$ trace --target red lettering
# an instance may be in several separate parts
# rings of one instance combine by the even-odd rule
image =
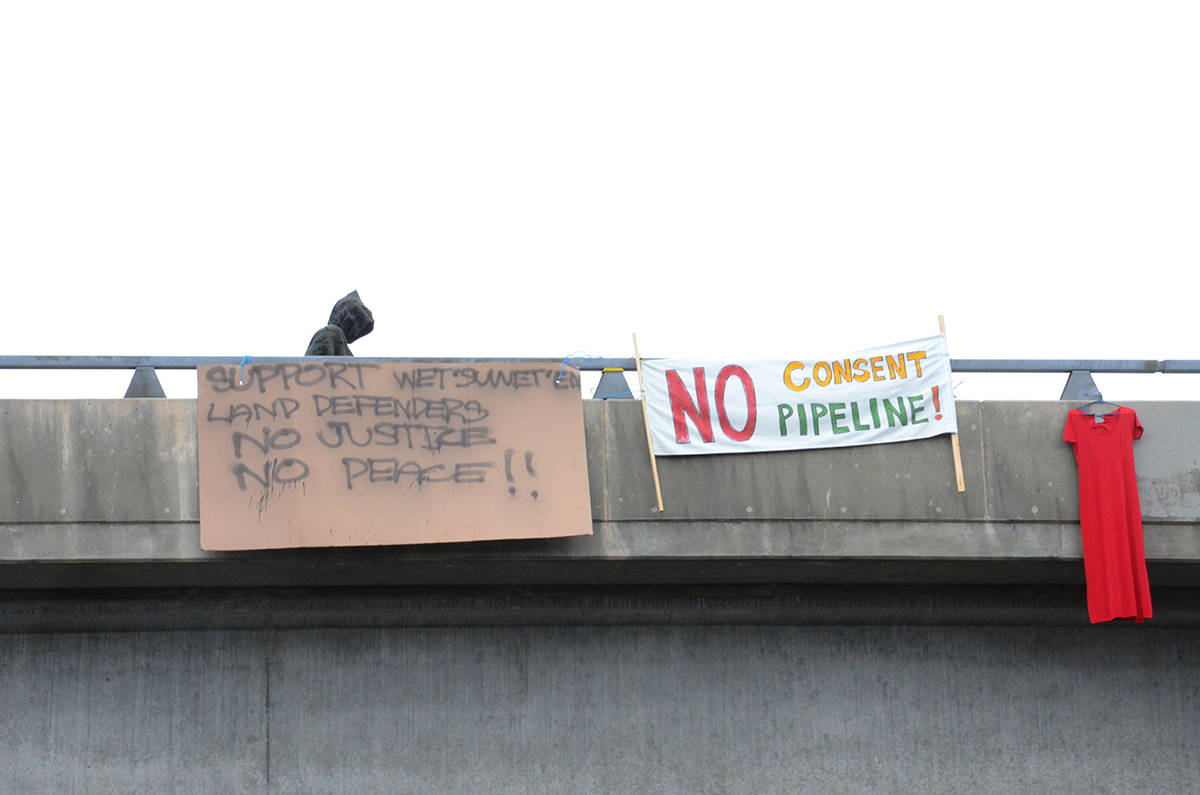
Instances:
[[[666,377],[671,410],[677,442],[681,444],[689,444],[689,433],[685,417],[691,419],[704,442],[713,442],[713,436],[710,409],[707,397],[704,368],[698,367],[693,369],[697,401],[693,401],[676,370],[667,370]]]
[[[751,377],[743,368],[737,365],[728,365],[719,372],[715,386],[715,399],[719,423],[726,436],[733,441],[746,441],[753,435],[756,423],[756,399],[754,386]],[[742,382],[747,403],[747,417],[745,425],[741,430],[734,429],[728,418],[725,407],[725,390],[729,377],[737,376]]]

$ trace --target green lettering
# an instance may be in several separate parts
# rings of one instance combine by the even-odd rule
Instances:
[[[787,437],[786,421],[793,415],[793,410],[789,404],[778,404],[777,408],[779,420],[780,437]]]
[[[873,424],[875,428],[879,428],[881,426],[877,399],[875,398],[870,399],[869,404],[873,420]]]
[[[839,425],[839,421],[845,421],[845,403],[830,403],[829,408],[832,429],[835,434],[841,434],[849,432],[850,428]]]
[[[898,398],[896,406],[894,408],[889,399],[883,397],[882,402],[887,418],[889,427],[895,427],[897,418],[901,426],[908,424],[907,419],[907,410],[904,403],[903,398]]]
[[[919,413],[924,411],[925,407],[918,405],[924,400],[924,395],[908,397],[910,409],[911,424],[927,423],[929,418],[921,419],[917,419]]]
[[[856,401],[850,404],[851,408],[851,413],[852,423],[855,430],[860,431],[870,430],[870,426],[862,424],[860,421],[859,410],[859,405]]]
[[[819,435],[819,420],[828,414],[828,409],[824,404],[814,403],[810,405],[812,418],[813,432],[814,436]]]

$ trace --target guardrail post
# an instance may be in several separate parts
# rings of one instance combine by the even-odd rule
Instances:
[[[135,369],[133,377],[125,394],[124,398],[166,398],[165,393],[158,379],[154,368],[146,366],[140,366]]]
[[[602,369],[602,374],[592,397],[594,399],[627,398],[633,397],[632,393],[625,378],[623,368],[607,367]]]
[[[1102,396],[1089,371],[1083,370],[1073,370],[1070,374],[1059,400],[1077,400],[1086,401],[1099,400]]]

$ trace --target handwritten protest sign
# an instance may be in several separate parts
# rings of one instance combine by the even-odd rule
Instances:
[[[951,386],[950,362],[944,336],[940,335],[832,358],[815,360],[719,362],[678,359],[644,360],[645,402],[656,455],[731,453],[862,445],[910,440],[958,432]]]
[[[424,543],[585,535],[592,533],[578,374],[542,363],[412,364],[346,360],[199,367],[198,420],[201,546],[209,550]]]

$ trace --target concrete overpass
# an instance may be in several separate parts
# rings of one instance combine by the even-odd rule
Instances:
[[[0,704],[6,791],[772,791],[1138,789],[1187,791],[1200,781],[1200,403],[1136,403],[1147,434],[1135,446],[1155,618],[1145,625],[1087,626],[1073,457],[1061,438],[1065,403],[958,403],[967,493],[957,494],[947,439],[836,450],[659,460],[666,511],[656,511],[639,405],[629,400],[584,401],[594,536],[529,542],[211,553],[199,549],[194,400],[0,401],[0,630]]]

